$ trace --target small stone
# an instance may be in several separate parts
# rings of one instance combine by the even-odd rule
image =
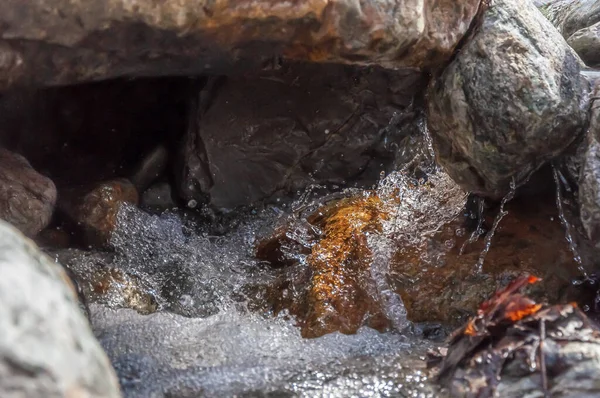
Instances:
[[[117,216],[120,206],[124,203],[129,203],[137,205],[139,199],[137,191],[131,182],[125,179],[115,179],[98,184],[91,188],[74,188],[61,192],[61,198],[58,205],[68,216],[74,225],[82,230],[84,235],[84,244],[99,247],[105,247],[109,242],[117,220]]]
[[[57,195],[56,187],[51,180],[35,171],[26,159],[19,155],[0,148],[0,218],[10,223],[28,236],[33,237],[49,224],[53,213]]]
[[[0,300],[2,304],[0,308],[0,392],[1,397],[89,397],[117,398],[121,396],[117,379],[108,359],[100,345],[96,340],[85,317],[78,307],[77,296],[71,283],[61,266],[50,259],[14,228],[0,220]]]

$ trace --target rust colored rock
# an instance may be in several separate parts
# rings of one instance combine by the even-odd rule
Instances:
[[[296,0],[292,1],[246,0],[138,2],[99,0],[36,0],[25,3],[18,0],[8,0],[0,3],[0,23],[3,27],[0,37],[0,88],[15,83],[31,83],[47,85],[68,84],[120,76],[140,76],[186,74],[221,73],[258,66],[272,56],[280,55],[299,60],[359,64],[378,64],[389,68],[410,67],[433,67],[447,60],[468,28],[480,2],[475,0],[457,2],[452,0],[377,0],[365,1],[341,0]]]
[[[79,228],[83,231],[84,243],[91,246],[100,247],[106,246],[109,242],[117,221],[117,216],[120,206],[124,203],[137,204],[139,199],[137,191],[131,182],[125,179],[117,179],[101,183],[91,188],[74,188],[61,192],[61,199],[58,206],[68,215],[75,228]]]
[[[509,203],[506,214],[494,236],[480,273],[476,265],[486,244],[484,235],[493,223],[498,209],[490,208],[485,211],[481,226],[482,235],[472,241],[471,236],[477,229],[478,217],[470,212],[459,213],[465,196],[447,176],[440,177],[430,176],[430,181],[423,184],[391,184],[392,195],[378,204],[376,198],[352,197],[318,208],[302,222],[303,217],[275,230],[274,234],[259,245],[257,255],[280,269],[279,280],[267,290],[265,298],[275,312],[286,309],[299,320],[303,336],[312,337],[339,330],[350,334],[360,326],[368,325],[381,330],[402,325],[386,302],[391,295],[399,296],[398,304],[406,311],[405,318],[415,323],[434,322],[457,326],[477,310],[480,303],[521,273],[537,274],[544,280],[530,292],[536,298],[542,297],[550,302],[588,298],[570,283],[581,276],[567,243],[552,195],[534,201],[523,199]],[[583,259],[594,253],[591,247],[580,245],[578,249]],[[381,243],[390,242],[389,255],[382,255]],[[379,257],[384,271],[378,271],[379,264],[373,261]],[[380,196],[386,191],[378,190]]]
[[[24,157],[0,148],[0,218],[8,222],[30,237],[35,235],[48,225],[53,213],[57,195],[56,188],[52,181],[35,170]]]
[[[530,2],[517,0],[494,0],[483,13],[480,25],[439,79],[430,85],[428,107],[429,124],[438,160],[451,177],[466,190],[498,200],[508,192],[511,180],[515,178],[518,183],[547,162],[562,154],[583,130],[587,119],[587,84],[580,75],[580,59],[557,31]]]

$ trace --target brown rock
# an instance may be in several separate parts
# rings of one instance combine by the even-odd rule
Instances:
[[[35,171],[24,157],[0,148],[0,218],[10,223],[29,236],[34,236],[48,225],[53,213],[57,195],[56,188],[52,181]]]
[[[199,203],[209,200],[217,208],[231,208],[242,205],[248,205],[269,197],[278,191],[288,192],[301,189],[310,184],[340,184],[370,175],[378,179],[380,171],[388,167],[398,151],[394,144],[417,129],[415,118],[408,108],[414,95],[423,88],[424,76],[418,71],[386,71],[379,68],[359,68],[340,65],[316,65],[285,62],[275,70],[212,81],[201,91],[196,118],[191,120],[182,154],[178,157],[184,164],[178,167],[177,173],[180,177],[179,190],[186,202]]]
[[[216,70],[220,73],[259,65],[267,58],[280,54],[299,60],[361,64],[377,64],[388,67],[429,67],[438,65],[449,57],[469,26],[480,0],[461,1],[415,0],[351,1],[296,0],[285,2],[266,0],[239,1],[235,0],[201,1],[138,2],[98,0],[35,0],[25,4],[18,0],[7,0],[0,3],[0,24],[3,28],[0,37],[0,87],[14,83],[65,84],[123,76],[137,76],[210,73]]]
[[[125,179],[116,179],[99,184],[91,188],[87,187],[74,188],[61,192],[61,198],[59,202],[60,209],[66,213],[75,227],[82,230],[85,244],[98,247],[106,246],[109,242],[117,221],[117,216],[120,206],[124,203],[138,204],[138,194],[132,183]]]

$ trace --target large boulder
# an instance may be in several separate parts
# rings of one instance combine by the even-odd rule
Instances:
[[[580,76],[580,60],[548,20],[531,3],[517,0],[494,0],[483,13],[480,25],[449,66],[430,86],[428,94],[429,124],[439,162],[453,178],[467,190],[496,199],[506,194],[513,176],[518,182],[566,149],[579,135],[585,123],[587,110],[586,97],[587,84]]]
[[[437,65],[449,58],[470,24],[480,1],[428,0],[393,0],[371,1],[341,0],[300,0],[284,2],[269,0],[248,1],[222,0],[135,2],[124,0],[36,0],[25,3],[19,0],[7,0],[0,3],[0,87],[16,83],[64,84],[123,76],[223,73],[259,65],[270,57],[282,54],[289,58],[312,61],[367,64],[374,63],[392,67],[416,67]]]
[[[47,226],[51,219],[53,213],[57,195],[56,187],[50,179],[37,172],[24,157],[4,149],[0,148],[0,219],[7,221],[29,236],[34,236]]]
[[[96,397],[115,398],[120,397],[119,385],[113,370],[105,354],[93,334],[87,320],[78,305],[77,295],[63,269],[40,251],[14,228],[0,220],[0,302],[0,397]]]

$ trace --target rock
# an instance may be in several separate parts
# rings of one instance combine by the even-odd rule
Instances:
[[[600,109],[598,105],[598,100],[594,98],[590,113],[590,124],[584,146],[585,150],[581,167],[579,179],[579,196],[580,218],[588,238],[596,243],[600,237]],[[600,94],[600,86],[596,86],[594,94],[595,98]]]
[[[594,67],[600,65],[600,22],[597,23],[586,28],[581,29],[576,32],[567,39],[568,44],[574,49],[586,64],[586,65]]]
[[[440,77],[430,84],[428,106],[429,124],[439,164],[466,190],[498,200],[507,193],[511,179],[515,177],[517,184],[546,162],[561,154],[578,136],[587,119],[587,85],[579,73],[580,67],[577,56],[556,30],[531,3],[514,0],[496,0],[482,15],[481,25]]]
[[[443,359],[438,379],[447,388],[453,397],[491,397],[495,396],[510,397],[536,396],[571,397],[595,396],[600,392],[599,371],[596,363],[600,360],[600,329],[580,310],[574,305],[544,306],[517,292],[526,283],[537,279],[522,277],[517,279],[505,289],[496,293],[491,299],[483,303],[477,316],[452,335],[447,355]]]
[[[122,204],[127,203],[137,205],[139,199],[137,191],[131,182],[126,179],[116,179],[98,184],[92,187],[79,187],[61,192],[60,208],[68,217],[75,228],[80,228],[83,232],[83,243],[90,246],[101,247],[107,246],[116,225],[118,212]]]
[[[600,6],[596,1],[590,0],[577,1],[569,0],[555,0],[551,1],[546,1],[542,4],[537,5],[544,14],[557,28],[561,32],[568,43],[578,54],[588,66],[597,66],[600,62],[600,57],[597,55],[600,38],[598,34],[600,19]]]
[[[229,208],[251,204],[269,197],[278,191],[288,192],[302,189],[309,184],[344,184],[374,169],[376,176],[390,164],[397,149],[392,145],[417,129],[416,121],[407,116],[399,122],[400,128],[392,124],[398,115],[413,114],[408,108],[415,93],[422,88],[423,76],[417,70],[408,73],[384,71],[378,68],[359,69],[337,65],[286,64],[274,71],[224,79],[210,84],[202,91],[196,118],[192,117],[191,124],[181,156],[184,164],[178,166],[179,190],[185,201],[197,204],[208,201],[217,208]]]
[[[554,0],[552,1],[545,1],[546,4],[542,4],[540,8],[542,12],[564,36],[567,39],[580,30],[591,26],[600,21],[600,4],[594,0]]]
[[[410,2],[394,0],[357,2],[352,0],[325,1],[309,0],[282,3],[265,0],[240,3],[236,0],[167,2],[152,4],[102,0],[35,0],[25,7],[17,0],[3,1],[0,10],[0,24],[3,28],[0,38],[0,88],[15,83],[53,85],[61,85],[123,76],[192,75],[230,72],[260,66],[264,61],[281,54],[293,59],[333,63],[378,64],[391,68],[408,67],[429,67],[441,64],[451,56],[458,42],[467,30],[479,4],[479,0]]]
[[[4,397],[79,397],[88,396],[114,398],[121,396],[117,379],[105,354],[95,338],[84,315],[79,311],[76,294],[68,284],[68,277],[63,270],[14,229],[0,220],[0,273],[0,297],[2,301],[0,308],[0,320],[2,332],[0,336],[0,395]]]
[[[24,157],[0,148],[0,218],[10,223],[28,236],[34,236],[49,224],[53,213],[57,195],[56,187],[51,180],[37,172]]]
[[[316,209],[303,221],[303,215],[283,226],[278,226],[272,235],[260,241],[256,253],[257,257],[278,268],[279,280],[268,288],[264,299],[276,313],[285,309],[298,318],[303,336],[312,337],[338,330],[352,331],[349,326],[376,319],[371,325],[381,330],[391,327],[398,314],[389,311],[393,306],[380,299],[376,301],[360,300],[359,295],[375,291],[387,291],[389,297],[396,296],[406,312],[405,318],[416,323],[441,323],[445,325],[457,326],[477,310],[480,303],[521,273],[534,273],[544,280],[529,293],[554,303],[564,300],[588,300],[587,293],[577,290],[570,282],[582,276],[564,237],[565,232],[556,214],[555,198],[551,195],[535,201],[525,197],[510,203],[505,209],[508,213],[502,220],[491,241],[481,272],[477,270],[477,264],[486,245],[485,235],[493,224],[498,208],[486,208],[478,228],[479,215],[461,211],[465,196],[447,175],[441,173],[422,185],[402,179],[390,184],[389,191],[376,190],[383,198],[375,218],[356,221],[345,225],[341,220],[353,220],[347,213],[360,217],[369,214],[360,195],[324,205]],[[595,257],[592,248],[582,245],[578,249],[583,259]],[[350,319],[362,319],[352,323]]]

